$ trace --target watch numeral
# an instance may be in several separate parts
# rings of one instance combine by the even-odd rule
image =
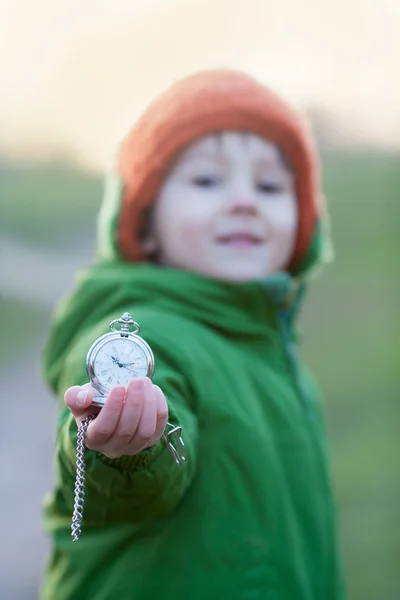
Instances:
[[[103,375],[107,374],[107,369],[106,369],[102,371],[101,374]]]
[[[109,382],[107,383],[111,383],[112,381],[112,377],[110,376],[107,381]]]

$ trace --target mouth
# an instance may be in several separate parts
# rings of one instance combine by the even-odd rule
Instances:
[[[255,234],[246,232],[237,232],[216,237],[217,244],[227,247],[237,248],[244,249],[249,249],[260,246],[264,243],[263,239]]]

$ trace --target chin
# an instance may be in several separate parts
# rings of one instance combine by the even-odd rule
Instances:
[[[229,267],[228,269],[214,270],[212,274],[210,272],[210,276],[216,279],[223,281],[235,283],[242,283],[254,281],[261,279],[267,276],[272,273],[264,269],[252,268],[235,268]]]

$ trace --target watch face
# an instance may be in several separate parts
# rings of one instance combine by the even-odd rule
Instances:
[[[126,386],[131,379],[142,377],[151,376],[153,368],[153,357],[150,349],[142,339],[136,336],[135,338],[131,337],[125,338],[118,335],[108,335],[106,339],[101,343],[96,343],[89,352],[88,359],[88,372],[94,386],[103,393],[107,393],[113,386],[118,385]]]

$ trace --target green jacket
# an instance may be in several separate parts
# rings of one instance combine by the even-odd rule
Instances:
[[[338,600],[343,598],[335,538],[335,519],[320,399],[314,383],[297,362],[293,328],[295,297],[292,279],[283,272],[261,283],[227,284],[182,271],[143,264],[112,263],[95,266],[82,277],[77,290],[59,313],[47,348],[45,361],[47,378],[61,398],[67,386],[86,383],[85,358],[90,344],[108,330],[109,322],[127,310],[141,326],[141,334],[156,354],[154,381],[167,395],[171,422],[181,425],[189,461],[178,467],[162,442],[135,456],[110,459],[87,449],[86,502],[82,538],[74,545],[70,532],[75,472],[76,424],[62,403],[57,440],[55,488],[45,507],[46,527],[52,538],[52,552],[43,585],[44,600],[147,600],[158,598],[166,600]]]

